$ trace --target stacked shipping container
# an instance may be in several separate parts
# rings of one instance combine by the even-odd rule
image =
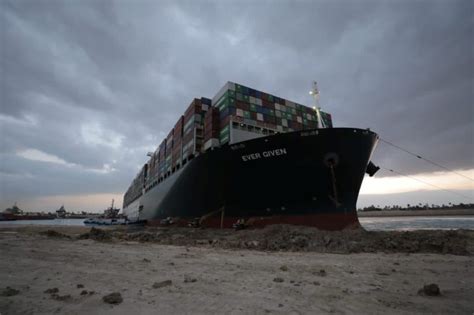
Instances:
[[[124,196],[124,207],[138,198],[143,194],[143,189],[145,185],[146,177],[147,179],[148,164],[144,164],[144,165],[133,181],[132,184],[127,191]]]
[[[167,177],[171,172],[171,162],[172,158],[173,144],[174,128],[173,128],[168,135],[166,139],[165,161],[165,170],[164,170]]]
[[[159,159],[158,166],[159,164],[158,171],[158,178],[160,178],[165,174],[166,164],[166,139],[164,139],[160,145],[159,148]]]
[[[204,117],[206,113],[211,107],[211,100],[206,98],[199,99],[194,99],[186,111],[184,116],[183,139],[182,160],[188,159],[190,157],[200,152],[203,144],[204,130]]]
[[[182,160],[182,144],[183,128],[184,116],[181,116],[180,118],[175,125],[173,129],[174,130],[172,150],[172,163],[171,165],[173,170],[181,164]]]
[[[248,131],[257,132],[261,132],[265,134],[276,132],[286,132],[316,128],[318,127],[318,120],[316,111],[311,108],[276,96],[234,83],[228,82],[213,100],[213,106],[219,110],[220,120],[220,145],[231,141],[231,128],[233,128],[233,123],[238,123],[239,127],[246,126]],[[321,111],[322,120],[325,122],[325,126],[332,126],[330,115]]]
[[[318,117],[315,109],[263,92],[236,83],[228,82],[217,94],[212,100],[206,98],[194,99],[155,152],[139,173],[124,196],[124,206],[137,199],[142,193],[143,188],[150,189],[178,169],[189,159],[196,155],[216,146],[245,140],[236,136],[237,131],[262,136],[279,132],[288,132],[300,130],[318,128]],[[320,111],[323,127],[332,127],[332,119],[330,114]]]
[[[210,107],[206,113],[204,117],[204,151],[211,147],[216,146],[219,144],[220,120],[219,114],[219,110],[214,107]]]

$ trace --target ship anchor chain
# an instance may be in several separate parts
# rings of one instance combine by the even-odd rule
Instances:
[[[329,153],[325,155],[324,160],[324,164],[330,169],[331,177],[332,184],[333,194],[328,196],[330,200],[334,203],[335,207],[337,208],[341,206],[341,204],[338,199],[338,196],[336,182],[335,168],[339,162],[339,158],[337,154],[335,153]]]

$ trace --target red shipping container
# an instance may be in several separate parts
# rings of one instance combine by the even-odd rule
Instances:
[[[186,111],[184,116],[186,121],[187,119],[195,114],[200,114],[202,111],[201,99],[194,99],[188,107]]]
[[[240,101],[236,101],[236,108],[243,109],[241,110],[249,111],[250,109],[250,104],[245,102]]]
[[[232,116],[228,116],[226,117],[220,121],[220,129],[221,129],[228,125]]]
[[[264,122],[269,123],[275,124],[276,122],[275,117],[263,114],[265,115],[263,115],[264,119]]]
[[[184,121],[184,116],[181,116],[179,120],[176,123],[173,129],[174,129],[174,136],[181,137],[182,137]]]
[[[276,125],[272,123],[265,123],[265,127],[271,129],[276,129]]]
[[[262,106],[266,108],[273,109],[275,109],[275,105],[274,103],[267,100],[262,100]]]
[[[191,140],[193,139],[194,135],[194,130],[191,130],[191,131],[184,135],[182,139],[182,143],[187,143]]]

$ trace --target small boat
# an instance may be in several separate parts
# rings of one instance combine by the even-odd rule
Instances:
[[[128,220],[128,218],[122,214],[119,214],[120,209],[114,207],[114,201],[112,198],[112,203],[110,207],[104,210],[103,214],[97,217],[92,217],[84,220],[84,225],[104,225],[108,226],[113,225],[120,225],[139,224],[143,222],[138,221],[134,221]]]

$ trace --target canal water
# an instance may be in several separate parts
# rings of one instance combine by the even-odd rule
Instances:
[[[407,231],[414,230],[432,230],[465,229],[474,230],[474,216],[426,216],[414,217],[367,217],[359,218],[361,225],[368,230],[380,230],[384,231],[393,230]],[[39,225],[62,226],[84,226],[84,219],[55,219],[53,220],[30,220],[8,221],[0,221],[0,229],[2,226],[21,225]]]

